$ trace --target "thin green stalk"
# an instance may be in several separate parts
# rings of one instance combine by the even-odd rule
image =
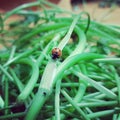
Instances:
[[[3,73],[7,76],[10,81],[13,81],[13,78],[8,72],[1,64],[0,67],[0,68]]]
[[[41,9],[42,8],[44,15],[47,21],[48,20],[49,20],[48,16],[48,12],[46,10],[45,6],[42,4],[40,4]]]
[[[8,61],[6,62],[8,63],[4,64],[4,68],[5,67],[11,64],[12,63],[18,61],[16,60],[20,60],[20,59],[25,57],[29,55],[37,49],[38,49],[38,45],[36,46],[32,49],[26,51],[16,56]]]
[[[80,85],[78,83],[74,83],[70,82],[72,83],[61,83],[61,87],[78,87]]]
[[[82,12],[81,15],[82,18],[82,14],[87,16],[87,19],[80,19],[77,24],[78,27],[84,31],[84,32],[86,35],[88,30],[89,32],[90,23],[91,23],[89,14],[86,12]],[[68,23],[68,22],[71,23],[73,19],[73,17],[77,16],[76,15],[76,13],[72,18],[70,17],[63,17],[57,18],[53,18],[54,21],[58,23],[58,22],[61,23],[61,22]],[[86,22],[87,22],[87,23],[86,24]],[[83,30],[83,29],[84,29],[85,30]]]
[[[117,72],[113,66],[110,66],[112,70],[112,72],[114,75],[117,85],[118,97],[118,102],[120,106],[120,77]]]
[[[80,69],[83,74],[88,75],[88,73],[86,69],[86,65],[82,63],[78,66],[80,66]]]
[[[74,82],[75,83],[71,82],[69,83],[65,82],[67,83],[63,82],[65,83],[61,83],[61,87],[65,87],[63,88],[68,87],[78,87],[80,85],[78,83]],[[40,84],[36,84],[35,87],[38,87],[39,85]]]
[[[79,62],[84,60],[84,61],[88,60],[92,60],[98,58],[104,58],[105,56],[99,54],[89,53],[85,53],[81,54],[78,54],[68,58],[65,60],[64,59],[64,63],[63,61],[59,67],[58,67],[54,82],[55,83],[60,77],[61,79],[61,76],[64,72],[66,69],[75,64],[79,61]]]
[[[85,111],[89,114],[92,114],[93,112],[89,107],[85,107]]]
[[[64,109],[61,109],[61,111],[63,114],[61,116],[61,119],[65,119],[63,117],[65,116],[62,116],[64,114],[68,116],[75,118],[79,118],[77,119],[81,120],[81,116],[79,115],[74,114]],[[54,118],[53,120],[55,120]]]
[[[109,24],[106,25],[106,24],[95,21],[91,21],[92,24],[96,24],[96,28],[97,27],[101,29],[104,28],[103,31],[107,30],[105,31],[109,32],[111,31],[111,33],[116,34],[120,35],[118,34],[120,34],[120,30],[116,28],[118,27],[119,29],[119,25],[116,26],[116,25],[113,26]],[[108,30],[109,30],[110,31],[108,31]]]
[[[22,117],[27,113],[24,112],[19,112],[21,113],[8,114],[9,115],[0,116],[0,120],[7,120],[11,118],[11,119],[15,118]]]
[[[84,11],[84,12],[81,13],[82,16],[82,14],[87,16],[87,25],[84,31],[85,34],[87,34],[87,30],[88,31],[90,26],[90,22],[91,22],[89,13],[88,13]]]
[[[8,80],[4,75],[3,78],[5,80],[2,80],[6,83],[4,84],[5,86],[5,100],[4,107],[7,107],[9,103],[9,91],[8,93],[9,89],[9,85]],[[5,110],[5,115],[9,114],[8,113],[8,109]]]
[[[39,75],[39,68],[37,63],[36,60],[32,59],[24,59],[19,61],[22,62],[22,63],[30,65],[32,68],[32,74],[29,80],[28,79],[28,83],[27,83],[22,91],[18,97],[17,100],[21,102],[21,101],[25,101],[32,91],[38,79]]]
[[[60,43],[59,42],[58,48],[62,50],[68,42],[74,29],[76,24],[77,24],[78,20],[80,17],[80,15],[76,16],[76,17],[73,21],[67,33]]]
[[[94,98],[95,96],[100,95],[100,92],[96,92],[94,93],[88,94],[84,96],[84,99]]]
[[[101,85],[95,81],[90,78],[89,78],[81,73],[78,73],[77,71],[77,73],[80,77],[81,78],[85,80],[97,89],[101,92],[105,94],[106,94],[107,97],[114,99],[116,99],[117,96],[115,96],[117,95],[105,87]]]
[[[13,69],[10,69],[10,72],[13,77],[16,84],[20,92],[22,92],[24,88],[24,86],[20,80],[18,78]]]
[[[88,75],[87,76],[93,79],[102,80],[107,79],[105,77],[96,75],[90,74]]]
[[[118,120],[120,120],[120,113],[118,116]]]
[[[79,44],[78,45],[72,54],[73,55],[74,55],[81,52],[83,49],[85,45],[86,39],[86,38],[83,32],[80,28],[77,27],[76,30],[75,27],[75,26],[77,23],[82,14],[87,14],[89,16],[86,12],[82,12],[82,13],[76,16],[71,25],[66,35],[59,44],[58,47],[59,48],[62,50],[68,42],[70,38],[73,31],[75,29],[75,30],[79,38]],[[90,17],[88,17],[88,22],[87,27],[85,31],[86,33],[89,27],[90,21]],[[82,34],[79,34],[80,33]]]
[[[113,114],[113,116],[112,120],[117,120],[117,114]]]
[[[60,120],[60,92],[61,84],[61,80],[59,80],[59,82],[58,80],[56,84],[55,97],[55,120]]]
[[[100,101],[102,102],[98,101],[100,102],[85,102],[77,103],[77,105],[81,108],[88,107],[93,108],[91,107],[96,107],[109,106],[117,106],[118,102],[116,101]],[[63,108],[70,107],[72,106],[70,104],[64,107],[63,105]]]
[[[75,98],[74,96],[73,100],[76,104],[80,102],[81,102],[82,99],[85,93],[87,86],[87,82],[85,82],[81,80],[80,79],[79,77],[79,81],[78,85],[79,83],[78,91],[76,93]],[[75,111],[75,108],[72,108],[68,111],[72,113]],[[66,119],[67,116],[63,115],[62,114],[62,119]],[[85,68],[84,72],[87,73]],[[76,68],[78,68],[79,69],[77,65]]]
[[[76,102],[74,102],[70,96],[63,90],[61,90],[61,92],[64,96],[72,105],[82,117],[82,118],[86,120],[90,120],[87,116],[82,110],[83,109],[81,109],[77,106]]]
[[[23,91],[25,86],[23,84],[20,80],[15,73],[13,69],[10,69],[11,75],[13,76],[15,83],[18,88],[20,92],[21,94],[22,92]],[[31,102],[31,98],[29,96],[26,102],[25,100],[25,106],[28,107],[30,102]],[[33,94],[32,91],[30,94],[34,95]]]
[[[114,109],[112,110],[106,110],[98,112],[92,113],[88,115],[87,116],[91,119],[99,117],[107,116],[113,114],[114,114],[115,110]]]
[[[12,15],[15,14],[21,10],[27,8],[34,6],[37,6],[41,3],[37,2],[30,2],[32,3],[27,3],[17,7],[17,8],[14,9],[9,12],[7,12],[3,20],[5,21],[7,19]]]
[[[0,94],[0,109],[4,107],[4,101],[2,97],[1,96]]]
[[[13,57],[15,53],[16,47],[16,46],[12,46],[12,48],[9,59],[7,60],[10,61]]]
[[[40,33],[41,32],[45,32],[51,30],[49,31],[59,29],[62,27],[70,26],[69,25],[69,23],[65,24],[67,23],[63,23],[57,24],[59,23],[55,23],[53,24],[43,24],[33,28],[29,33],[20,38],[20,39],[15,41],[15,44],[20,45],[21,44],[22,45],[21,41],[22,42],[26,43],[26,41],[30,39],[32,38],[30,37],[34,37],[33,36]]]
[[[84,83],[76,83],[79,84],[79,87],[77,92],[76,93],[75,97],[73,98],[73,102],[77,103],[76,104],[80,102],[81,102],[82,99],[85,93],[85,91],[87,87],[88,86]],[[65,117],[68,117],[64,114],[61,114],[62,118],[61,116],[61,120],[66,119],[68,119]],[[73,113],[75,110],[76,109],[72,107],[72,108],[68,110],[70,113]]]
[[[96,33],[101,35],[100,36],[104,37],[102,38],[108,38],[105,40],[109,39],[108,40],[107,44],[116,44],[120,45],[120,43],[117,39],[112,36],[110,36],[110,35],[106,33],[101,30],[99,30],[99,28],[94,31],[98,32]]]
[[[114,65],[115,64],[120,64],[120,58],[115,58],[117,57],[113,58],[109,57],[108,58],[104,58],[100,59],[102,58],[98,59],[95,59],[94,62],[98,62],[109,63]]]
[[[74,100],[76,103],[81,101],[85,93],[87,86],[87,84],[85,83],[80,83],[78,90],[74,98]]]
[[[85,48],[86,44],[86,37],[84,32],[77,26],[75,27],[75,31],[78,36],[79,41],[78,44],[74,50],[70,55],[69,57],[71,56],[75,56],[74,55],[82,53]]]
[[[96,96],[95,97],[95,98],[100,99],[107,97],[105,96],[107,95],[103,93],[101,94],[100,94]],[[117,87],[115,87],[110,90],[115,93],[117,92]]]
[[[44,34],[44,36],[42,36],[34,41],[32,41],[32,44],[34,45],[34,44],[38,44],[39,42],[42,42],[45,41],[45,42],[51,41],[51,39],[54,39],[55,36],[57,36],[59,34],[61,36],[61,38],[63,37],[68,29],[68,27],[64,27],[64,28],[59,28],[60,29],[54,30],[54,31],[47,32],[47,34]],[[52,41],[53,41],[53,40]]]
[[[42,76],[40,84],[39,89],[44,88],[45,88],[51,91],[51,89],[53,85],[53,80],[55,76],[56,72],[56,66],[57,68],[56,63],[56,62],[52,60],[49,60],[47,65],[46,66],[46,67]],[[49,72],[50,70],[51,72],[52,73]],[[51,69],[52,69],[52,70],[51,71]]]

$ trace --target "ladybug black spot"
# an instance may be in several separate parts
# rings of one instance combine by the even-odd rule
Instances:
[[[52,59],[57,59],[61,57],[62,55],[62,51],[58,48],[54,48],[52,51]]]

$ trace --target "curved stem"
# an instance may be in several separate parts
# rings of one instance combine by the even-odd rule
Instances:
[[[4,21],[12,15],[17,13],[19,11],[26,8],[39,5],[41,3],[37,2],[30,2],[32,3],[27,3],[20,6],[7,13],[6,14],[3,20],[4,20]]]
[[[79,62],[83,60],[85,61],[86,60],[93,60],[97,58],[102,58],[106,57],[103,55],[92,53],[84,53],[82,54],[78,54],[71,57],[69,57],[63,62],[62,63],[58,68],[55,78],[54,83],[55,84],[58,79],[62,77],[61,76],[64,72],[66,69],[75,64],[79,61]]]
[[[28,81],[28,82],[25,86],[21,93],[20,94],[17,99],[19,102],[24,101],[26,100],[32,91],[38,79],[39,75],[39,69],[38,65],[34,59],[28,59],[30,60],[26,59],[23,59],[25,60],[20,60],[21,63],[22,61],[22,63],[30,65],[32,68],[32,74],[29,80]]]

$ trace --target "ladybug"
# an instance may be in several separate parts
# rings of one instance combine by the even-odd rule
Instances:
[[[52,51],[52,59],[55,59],[53,60],[60,58],[62,55],[62,51],[58,48],[54,48]]]

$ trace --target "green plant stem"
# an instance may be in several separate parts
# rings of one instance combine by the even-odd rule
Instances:
[[[25,117],[25,120],[35,120],[37,116],[40,112],[40,111],[43,106],[43,105],[46,101],[50,95],[51,93],[52,92],[46,89],[41,89],[43,88],[39,89],[32,102],[30,107],[28,109],[27,113]]]
[[[29,96],[33,89],[38,79],[39,75],[39,68],[37,62],[33,59],[24,59],[19,61],[22,62],[22,63],[30,65],[32,68],[32,74],[28,82],[25,86],[24,88],[18,97],[17,100],[21,102],[21,101],[25,101],[28,96]]]
[[[37,44],[40,42],[45,41],[43,42],[53,41],[52,38],[53,40],[55,36],[58,36],[58,33],[61,37],[62,38],[63,37],[68,29],[68,27],[63,27],[65,28],[60,28],[56,30],[48,32],[47,34],[44,34],[44,36],[42,36],[34,41],[34,42],[32,43]]]
[[[32,49],[27,51],[20,54],[13,58],[6,62],[8,63],[4,64],[4,68],[5,67],[11,64],[12,63],[18,61],[16,60],[20,60],[20,59],[25,57],[29,55],[33,52],[39,47],[37,46],[36,46]]]
[[[11,119],[15,118],[22,117],[27,113],[24,112],[19,113],[9,114],[8,115],[0,116],[0,120],[7,120],[11,118]]]
[[[12,46],[12,48],[8,61],[10,61],[13,57],[15,53],[16,47],[17,46]]]
[[[77,24],[78,20],[80,17],[79,15],[77,16],[76,17],[73,21],[66,35],[59,44],[58,47],[59,48],[62,50],[68,42],[74,29],[76,24]]]
[[[82,99],[85,93],[85,91],[87,87],[88,86],[84,83],[76,83],[79,84],[79,87],[77,92],[74,98],[73,97],[73,102],[77,103],[76,104],[80,102],[81,102]],[[76,109],[72,107],[72,108],[68,110],[70,113],[73,113],[75,110]],[[62,116],[61,120],[64,119],[66,119],[67,116],[63,114],[61,114]]]
[[[64,113],[61,115],[65,114],[68,116],[78,119],[77,118],[80,120],[81,118],[81,116],[79,115],[74,114],[64,109],[60,109],[62,110],[60,111]],[[61,119],[65,119],[63,118],[62,117],[64,116],[61,116],[61,118]],[[53,118],[53,120],[54,120],[54,119]]]
[[[43,105],[46,101],[47,99],[50,95],[52,91],[53,83],[54,78],[56,73],[56,66],[57,68],[56,63],[56,61],[50,60],[50,62],[49,60],[42,76],[39,88],[38,87],[38,91],[34,98],[30,107],[28,110],[25,120],[34,120],[36,118],[40,111],[43,106]]]
[[[93,60],[97,58],[104,58],[105,56],[99,54],[89,53],[84,53],[82,54],[78,54],[68,58],[63,62],[62,63],[58,68],[57,71],[54,82],[55,84],[56,82],[60,77],[61,79],[61,76],[64,72],[66,69],[75,64],[79,61],[79,62],[85,60],[83,61],[88,60]]]
[[[76,102],[74,102],[70,96],[63,90],[61,90],[61,92],[64,96],[73,106],[83,118],[83,119],[88,120],[90,120],[82,110],[77,106]]]
[[[120,120],[120,114],[118,114],[118,120]]]
[[[56,120],[60,120],[60,92],[61,84],[61,80],[59,80],[56,84],[55,97],[55,118]]]
[[[118,93],[118,102],[120,106],[120,77],[117,72],[113,66],[111,66],[112,71],[114,74],[115,79],[117,84],[117,88],[118,90],[117,89]]]
[[[13,78],[8,72],[1,64],[0,67],[0,68],[3,73],[7,76],[10,81],[13,81]]]
[[[15,73],[13,69],[10,69],[11,75],[13,76],[15,83],[18,88],[20,92],[21,94],[22,92],[23,91],[25,86],[23,84],[20,80]],[[26,107],[28,107],[30,102],[31,102],[31,98],[29,96],[28,99],[24,102]],[[33,92],[29,93],[32,94],[32,93]]]
[[[81,78],[85,80],[97,89],[101,92],[105,94],[106,94],[106,96],[111,98],[114,99],[117,97],[116,94],[115,94],[111,91],[105,87],[101,85],[95,81],[89,78],[81,73],[78,73],[77,71],[77,73]]]
[[[72,83],[66,83],[68,82],[64,83],[66,82],[62,83],[61,82],[61,87],[78,87],[79,85],[79,84],[75,82],[76,83],[70,82]],[[38,87],[39,85],[40,84],[36,84],[35,87]]]
[[[78,83],[80,84],[77,92],[74,98],[74,100],[76,103],[81,101],[85,93],[87,86],[87,84],[85,83]]]
[[[100,99],[105,98],[107,96],[103,93],[101,94],[100,94],[96,96],[95,97],[95,98]],[[117,91],[117,87],[114,88],[110,90],[113,92],[116,93]]]
[[[74,96],[73,100],[76,104],[80,102],[81,102],[82,99],[85,93],[87,86],[87,82],[80,80],[80,79],[79,77],[79,81],[78,85],[79,83],[78,91],[76,93],[75,98]],[[68,111],[72,113],[76,110],[73,108],[72,108]],[[66,119],[67,116],[63,115],[62,114],[62,119]],[[84,69],[83,72],[87,73],[86,69]],[[78,66],[75,67],[78,69]]]
[[[91,108],[94,107],[92,108],[96,107],[109,106],[117,106],[118,102],[116,101],[100,101],[102,102],[98,101],[100,102],[85,102],[77,103],[77,104],[80,108],[89,107]],[[63,108],[71,107],[71,105],[69,103],[68,105],[64,107],[63,105]],[[86,99],[86,101],[87,101],[87,100]],[[62,108],[62,107],[61,106],[61,108]]]
[[[51,91],[51,89],[53,86],[53,82],[56,72],[56,67],[57,69],[56,62],[52,60],[48,61],[48,64],[47,64],[43,74],[41,80],[40,84],[39,89],[43,88],[48,90]],[[52,70],[51,71],[51,69],[52,69]],[[50,71],[52,72],[49,72]]]
[[[2,97],[1,96],[0,94],[0,109],[4,107],[4,101]]]
[[[30,2],[32,3],[27,3],[17,7],[17,8],[14,9],[9,12],[7,12],[3,20],[5,21],[7,19],[12,15],[15,14],[21,10],[27,8],[34,6],[37,6],[41,3],[37,2]]]
[[[24,86],[15,73],[13,69],[10,69],[11,75],[12,75],[17,86],[20,92],[22,92],[22,91],[24,88]]]
[[[101,59],[97,59],[93,61],[95,62],[99,62],[108,63],[115,65],[113,64],[120,64],[120,58],[105,58]]]
[[[114,109],[112,110],[106,110],[94,113],[92,113],[88,115],[87,116],[91,119],[99,117],[107,116],[113,114],[114,114],[115,110]]]
[[[80,28],[76,26],[75,31],[76,32],[78,36],[79,42],[75,49],[74,50],[70,55],[69,57],[71,56],[75,56],[74,55],[82,53],[85,48],[86,44],[86,37],[84,33]]]
[[[21,42],[25,42],[24,43],[28,40],[35,35],[40,33],[41,32],[46,32],[50,30],[54,30],[59,29],[62,27],[64,27],[69,26],[69,22],[68,24],[63,23],[57,24],[59,23],[55,23],[53,24],[44,24],[33,28],[30,32],[31,33],[29,33],[25,35],[21,38],[19,40],[15,41],[15,44],[19,45]]]
[[[9,85],[7,77],[6,79],[5,76],[3,76],[4,78],[3,77],[5,84],[5,100],[4,107],[7,107],[9,103],[9,91],[8,93],[9,89]],[[8,114],[8,110],[6,108],[5,113],[6,116]]]

